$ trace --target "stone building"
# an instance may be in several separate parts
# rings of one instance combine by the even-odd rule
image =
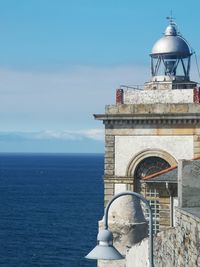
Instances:
[[[177,202],[177,190],[176,167],[179,159],[184,159],[189,160],[200,156],[200,90],[197,86],[196,82],[190,80],[190,71],[191,57],[193,52],[187,42],[178,31],[174,22],[171,18],[164,34],[154,45],[150,54],[151,60],[151,71],[152,75],[151,80],[145,83],[142,89],[131,87],[122,87],[116,90],[116,104],[106,106],[105,110],[105,114],[95,114],[95,119],[103,121],[105,128],[105,148],[104,181],[104,201],[105,206],[112,197],[112,196],[122,191],[130,190],[144,194],[147,199],[149,199],[154,212],[154,228],[155,232],[162,230],[173,224],[173,208]],[[164,171],[161,176],[151,176],[157,173]]]
[[[169,227],[154,236],[154,265],[157,267],[200,267],[200,158],[195,160],[180,160],[176,169],[176,174],[178,177],[178,192],[179,206],[176,208],[174,213],[176,221],[174,227]],[[124,266],[131,267],[134,262],[137,267],[148,267],[148,240],[144,238],[144,240],[131,248],[126,255],[126,261]],[[162,173],[159,179],[162,180]]]

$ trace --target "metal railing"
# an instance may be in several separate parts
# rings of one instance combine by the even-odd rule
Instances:
[[[120,85],[120,89],[129,90],[129,89],[134,90],[144,90],[144,85]]]
[[[137,90],[141,91],[145,89],[162,89],[194,89],[195,87],[199,87],[200,85],[199,83],[191,82],[179,82],[175,83],[167,82],[149,82],[151,83],[146,83],[143,85],[120,85],[120,89],[122,89],[126,91],[129,90]]]

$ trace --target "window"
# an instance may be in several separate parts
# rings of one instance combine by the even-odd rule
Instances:
[[[146,192],[146,197],[149,201],[150,206],[151,206],[153,218],[153,233],[157,233],[159,230],[159,225],[160,217],[159,213],[160,209],[159,195],[156,189],[157,188],[148,188]],[[145,210],[143,206],[144,212],[144,214],[147,221],[149,221],[149,212],[145,207]]]

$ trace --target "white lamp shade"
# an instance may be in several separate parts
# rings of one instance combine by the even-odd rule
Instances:
[[[104,260],[120,260],[125,258],[120,254],[116,248],[111,245],[100,245],[100,244],[96,246],[85,258],[89,259]]]

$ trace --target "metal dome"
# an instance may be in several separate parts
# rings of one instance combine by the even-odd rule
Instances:
[[[172,58],[172,56],[176,57],[185,58],[190,56],[191,54],[191,52],[189,46],[185,40],[177,33],[177,30],[174,24],[170,24],[166,29],[165,32],[165,36],[158,40],[154,45],[152,49],[151,56],[152,57],[157,57],[160,55]]]

